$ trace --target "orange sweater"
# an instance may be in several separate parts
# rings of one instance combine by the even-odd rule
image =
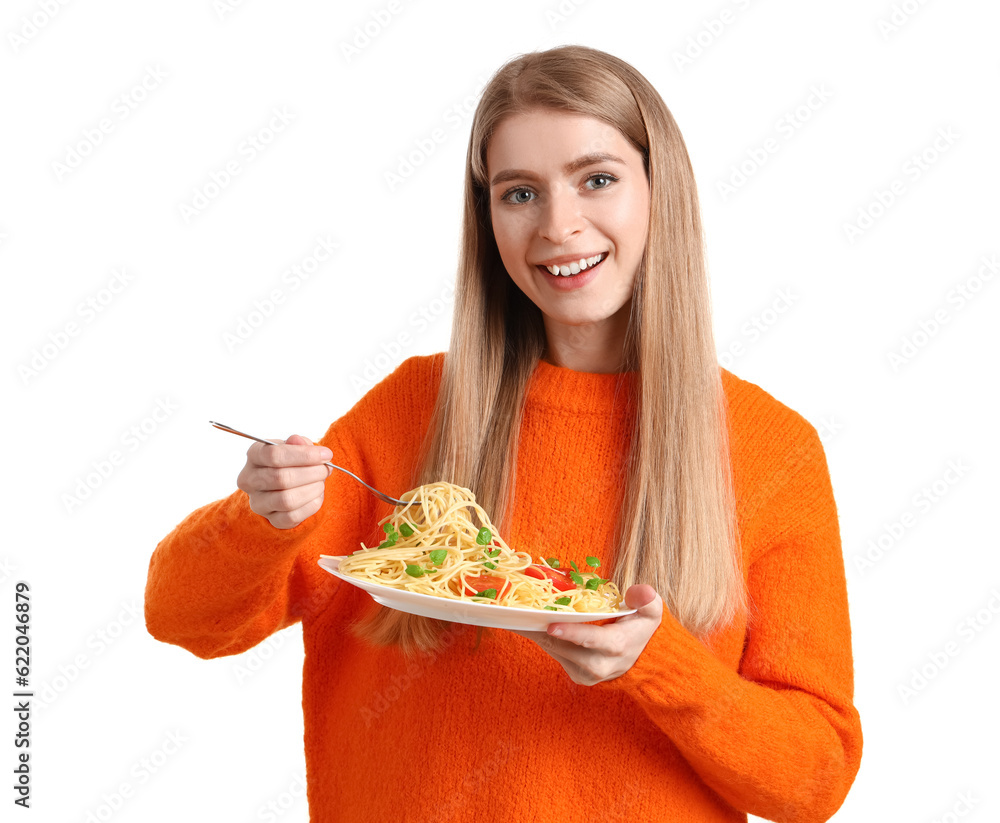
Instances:
[[[632,669],[617,679],[591,687],[575,685],[557,663],[526,638],[501,630],[488,630],[477,647],[475,629],[456,624],[438,653],[408,659],[394,649],[371,649],[345,630],[350,620],[375,605],[366,594],[317,567],[319,554],[344,555],[378,539],[377,521],[390,509],[340,472],[330,474],[322,510],[292,530],[279,530],[251,511],[243,491],[194,511],[157,546],[149,566],[145,608],[149,633],[207,658],[240,653],[301,619],[305,650],[303,701],[310,820],[384,823],[470,821],[739,821],[751,814],[779,821],[826,821],[841,805],[860,765],[862,737],[853,697],[851,638],[837,515],[822,445],[810,423],[757,387],[723,370],[747,585],[758,612],[754,625],[737,624],[701,643],[668,613]],[[620,391],[633,389],[634,376],[581,373],[540,362],[528,392],[517,464],[516,509],[506,541],[515,548],[583,563],[589,553],[613,563],[612,530],[622,491],[618,476],[628,435]],[[332,425],[323,439],[337,462],[389,493],[403,493],[439,384],[444,354],[410,358]],[[579,498],[587,501],[585,523],[580,520]]]

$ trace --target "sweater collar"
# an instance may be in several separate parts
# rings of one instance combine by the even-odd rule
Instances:
[[[528,384],[526,406],[543,406],[568,412],[624,415],[638,383],[637,372],[631,371],[610,374],[583,372],[554,365],[540,358]]]

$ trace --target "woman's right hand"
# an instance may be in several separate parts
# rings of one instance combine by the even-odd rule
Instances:
[[[255,443],[248,450],[246,463],[237,479],[237,487],[248,494],[251,510],[267,519],[275,527],[281,529],[293,528],[318,511],[324,499],[325,481],[332,470],[323,463],[332,459],[332,451],[326,447],[315,445],[307,438],[293,434],[285,441],[277,440],[275,446]]]

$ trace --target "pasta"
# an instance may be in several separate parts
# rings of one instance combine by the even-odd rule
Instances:
[[[387,539],[378,546],[362,548],[340,561],[339,572],[383,585],[434,596],[521,608],[571,612],[606,613],[617,611],[623,601],[617,586],[594,572],[563,571],[543,559],[537,564],[528,552],[514,551],[503,541],[470,490],[450,483],[439,482],[421,486],[401,496],[407,506],[400,506],[380,522]],[[587,558],[588,564],[598,566],[597,558]]]

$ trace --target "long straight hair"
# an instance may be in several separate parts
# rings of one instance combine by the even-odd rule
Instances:
[[[623,591],[637,582],[653,585],[674,617],[695,635],[705,636],[747,610],[729,452],[727,413],[713,334],[700,211],[692,166],[681,133],[660,95],[632,65],[601,51],[578,45],[521,55],[502,66],[487,84],[474,116],[467,153],[462,237],[451,338],[432,419],[413,480],[415,485],[444,480],[469,488],[503,533],[509,520],[522,408],[528,381],[547,347],[542,313],[513,282],[503,266],[492,230],[486,156],[489,138],[506,117],[540,108],[591,116],[615,127],[643,156],[651,194],[646,248],[636,276],[622,367],[636,372],[632,444],[627,459],[627,480],[616,535],[618,547],[612,578]],[[357,634],[373,643],[428,650],[437,647],[448,624],[380,607],[354,626]]]

